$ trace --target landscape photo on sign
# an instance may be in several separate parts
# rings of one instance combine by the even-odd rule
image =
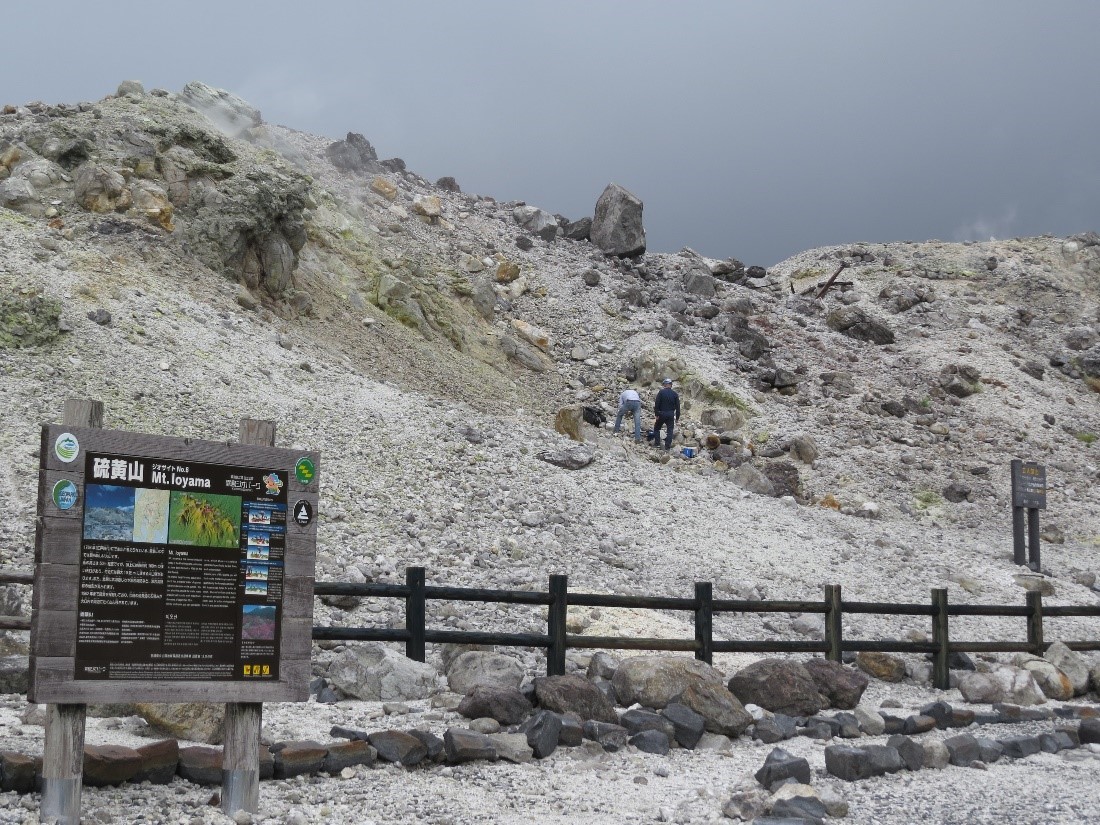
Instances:
[[[246,581],[245,586],[245,594],[249,596],[258,596],[256,595],[266,596],[268,592],[268,586],[266,581]]]
[[[109,541],[132,542],[134,537],[135,488],[115,485],[87,484],[85,488],[85,502],[83,532],[85,541],[91,539]]]
[[[247,640],[265,641],[274,640],[277,626],[276,619],[276,607],[272,605],[242,605],[242,639]]]
[[[199,493],[187,493],[172,491],[171,496],[168,543],[225,548],[238,548],[240,543],[241,500],[239,496]]]

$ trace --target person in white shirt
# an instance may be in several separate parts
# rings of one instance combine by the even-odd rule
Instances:
[[[622,421],[627,412],[632,413],[634,422],[634,439],[636,443],[641,443],[641,400],[637,391],[632,388],[627,388],[621,393],[613,431],[616,434],[620,432]]]

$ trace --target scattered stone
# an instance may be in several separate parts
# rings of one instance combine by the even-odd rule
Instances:
[[[800,757],[795,757],[784,749],[775,748],[768,754],[763,765],[754,775],[756,780],[762,785],[770,790],[780,784],[792,779],[802,784],[809,784],[811,775],[808,760]]]
[[[770,711],[796,716],[809,716],[821,710],[826,705],[812,676],[800,662],[782,659],[764,659],[753,663],[734,674],[729,681],[729,690],[744,704],[755,704]]]

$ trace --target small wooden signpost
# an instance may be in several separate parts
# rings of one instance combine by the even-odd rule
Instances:
[[[275,422],[243,419],[238,444],[103,430],[100,402],[68,401],[63,425],[45,425],[42,431],[31,641],[30,702],[48,703],[43,771],[42,821],[79,825],[86,703],[143,702],[226,702],[222,808],[227,814],[258,809],[259,741],[262,701],[306,701],[310,664],[319,454],[274,448]]]
[[[1013,515],[1013,553],[1014,563],[1021,566],[1025,564],[1038,573],[1041,567],[1039,509],[1046,509],[1046,470],[1044,465],[1014,459],[1011,463],[1011,476]],[[1025,514],[1026,513],[1027,555],[1025,559]]]

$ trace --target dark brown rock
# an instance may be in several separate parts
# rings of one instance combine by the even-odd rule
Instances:
[[[190,746],[179,749],[178,775],[191,782],[203,785],[220,785],[222,778],[222,751],[218,748],[199,746]]]
[[[337,743],[329,746],[321,766],[321,770],[331,775],[335,775],[345,768],[360,765],[371,765],[378,759],[377,751],[368,742],[360,740],[353,740],[346,742]]]
[[[10,751],[0,751],[0,788],[5,792],[31,793],[35,790],[36,774],[40,772],[41,759]]]
[[[614,708],[604,694],[594,684],[579,676],[570,674],[561,676],[540,677],[534,680],[535,694],[539,706],[563,714],[572,712],[585,720],[593,720],[617,724],[618,718]]]
[[[856,663],[859,668],[871,676],[889,682],[901,682],[905,676],[905,667],[903,662],[899,659],[886,653],[871,651],[860,651],[856,657]]]
[[[869,677],[855,669],[824,658],[814,658],[803,664],[810,674],[818,690],[829,702],[832,707],[845,710],[854,709],[858,704],[869,682]]]
[[[400,731],[391,730],[369,734],[368,739],[369,743],[375,748],[380,759],[389,762],[410,766],[418,764],[426,758],[428,751],[427,746],[417,738],[407,733]]]
[[[744,704],[752,703],[772,712],[795,716],[811,716],[825,707],[825,700],[818,691],[817,686],[809,672],[801,663],[789,660],[766,659],[754,663],[737,672],[729,681],[729,690]]]
[[[104,746],[88,746],[84,748],[83,771],[83,781],[85,785],[96,787],[115,785],[132,780],[142,767],[142,756],[135,750],[127,747],[112,745]]]
[[[179,745],[176,739],[166,739],[146,745],[136,749],[141,758],[141,765],[133,780],[135,782],[148,781],[154,784],[168,784],[176,774],[179,758]]]
[[[462,700],[457,709],[458,713],[467,718],[473,719],[486,717],[494,719],[502,725],[513,725],[522,722],[533,710],[531,704],[517,688],[479,684],[473,687]]]
[[[275,779],[284,779],[303,774],[314,774],[320,771],[328,750],[323,744],[310,740],[286,742],[274,755]]]

